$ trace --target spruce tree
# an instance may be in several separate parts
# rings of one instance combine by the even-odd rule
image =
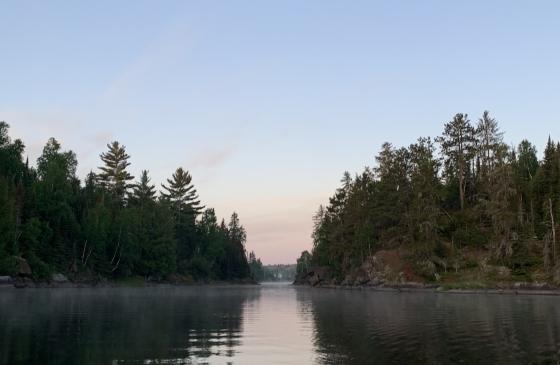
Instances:
[[[475,149],[475,130],[472,126],[466,114],[457,113],[451,122],[445,123],[443,135],[436,139],[440,143],[442,152],[446,158],[446,171],[448,179],[458,179],[460,206],[462,211],[465,207],[466,183],[471,161],[474,155]]]
[[[483,178],[487,177],[495,163],[496,156],[503,142],[503,132],[500,131],[497,121],[493,118],[491,118],[488,111],[484,111],[482,118],[480,118],[476,130],[476,143],[478,147],[478,157],[480,161],[480,167]]]
[[[140,182],[139,180],[133,187],[132,200],[136,203],[142,206],[147,202],[154,200],[156,194],[155,185],[150,184],[151,180],[146,169],[141,172]]]

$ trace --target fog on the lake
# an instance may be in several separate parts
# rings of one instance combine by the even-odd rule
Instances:
[[[427,363],[431,364],[472,363],[504,364],[557,363],[560,338],[560,299],[555,296],[531,296],[380,292],[364,290],[340,290],[301,288],[276,283],[257,286],[121,288],[91,289],[24,290],[4,289],[0,296],[0,364],[242,364],[277,363],[302,364]]]

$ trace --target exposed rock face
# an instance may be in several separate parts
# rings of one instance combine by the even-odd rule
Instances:
[[[13,280],[12,277],[8,276],[0,276],[0,285],[6,285],[13,284]]]
[[[406,282],[408,279],[403,271],[402,263],[397,252],[384,251],[380,251],[375,255],[371,256],[366,259],[359,268],[347,274],[341,284],[341,285],[352,286],[360,286],[364,285],[375,286],[380,286],[388,284],[400,284]]]
[[[316,286],[322,284],[330,284],[330,276],[327,269],[323,267],[315,267],[306,273],[298,276],[294,282],[295,285],[307,285]]]
[[[24,258],[20,257],[15,257],[16,262],[17,260],[18,266],[18,276],[25,277],[29,277],[32,275],[32,271],[30,266],[28,263]]]

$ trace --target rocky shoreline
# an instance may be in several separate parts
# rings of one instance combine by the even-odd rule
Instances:
[[[144,287],[167,286],[221,286],[244,285],[258,285],[258,283],[251,279],[227,281],[209,281],[177,280],[148,280],[137,278],[130,280],[117,281],[105,279],[91,279],[75,281],[70,280],[65,276],[61,274],[54,274],[50,280],[34,280],[28,277],[20,277],[0,276],[0,289],[5,288],[23,289],[42,288],[100,288],[123,287]]]
[[[308,271],[307,273],[296,278],[293,285],[310,287],[314,288],[348,290],[364,290],[394,292],[423,292],[444,293],[467,294],[503,294],[526,295],[549,295],[560,296],[560,287],[544,282],[495,282],[488,285],[473,285],[473,283],[458,282],[448,283],[430,283],[403,281],[389,281],[377,278],[371,279],[360,277],[350,280],[346,277],[343,281],[338,281],[330,276],[327,268],[317,267]]]

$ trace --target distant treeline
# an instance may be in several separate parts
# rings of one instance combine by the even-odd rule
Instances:
[[[445,273],[487,265],[506,267],[515,280],[549,280],[559,276],[560,252],[558,248],[560,212],[560,146],[549,137],[542,160],[538,160],[536,147],[525,139],[516,147],[506,145],[497,122],[485,111],[477,123],[472,123],[466,114],[457,114],[444,127],[442,134],[434,140],[430,138],[420,138],[410,146],[398,148],[388,143],[383,144],[374,168],[366,167],[364,171],[355,176],[344,172],[341,186],[330,199],[329,205],[320,207],[314,217],[313,246],[312,253],[304,252],[298,262],[298,271],[303,272],[312,266],[327,266],[334,275],[340,278],[383,249],[404,249],[413,275],[420,275],[429,280],[435,280]],[[478,253],[468,257],[465,252]]]
[[[294,281],[296,274],[296,264],[285,264],[267,265],[263,265],[260,259],[256,258],[255,254],[252,251],[249,255],[249,263],[251,270],[252,275],[255,280],[259,282],[282,281]]]
[[[20,139],[10,139],[8,123],[0,122],[0,275],[30,274],[35,278],[49,278],[54,273],[63,273],[75,278],[118,278],[138,275],[155,280],[171,278],[205,280],[229,280],[249,278],[250,271],[244,248],[246,233],[235,212],[228,221],[219,222],[213,209],[205,209],[201,204],[188,171],[178,168],[162,187],[160,194],[151,182],[148,171],[144,171],[135,179],[128,171],[130,157],[119,141],[110,143],[106,152],[101,155],[102,166],[95,173],[91,172],[82,184],[76,175],[77,157],[72,151],[64,151],[54,138],[49,139],[34,168],[23,160],[24,144]]]

